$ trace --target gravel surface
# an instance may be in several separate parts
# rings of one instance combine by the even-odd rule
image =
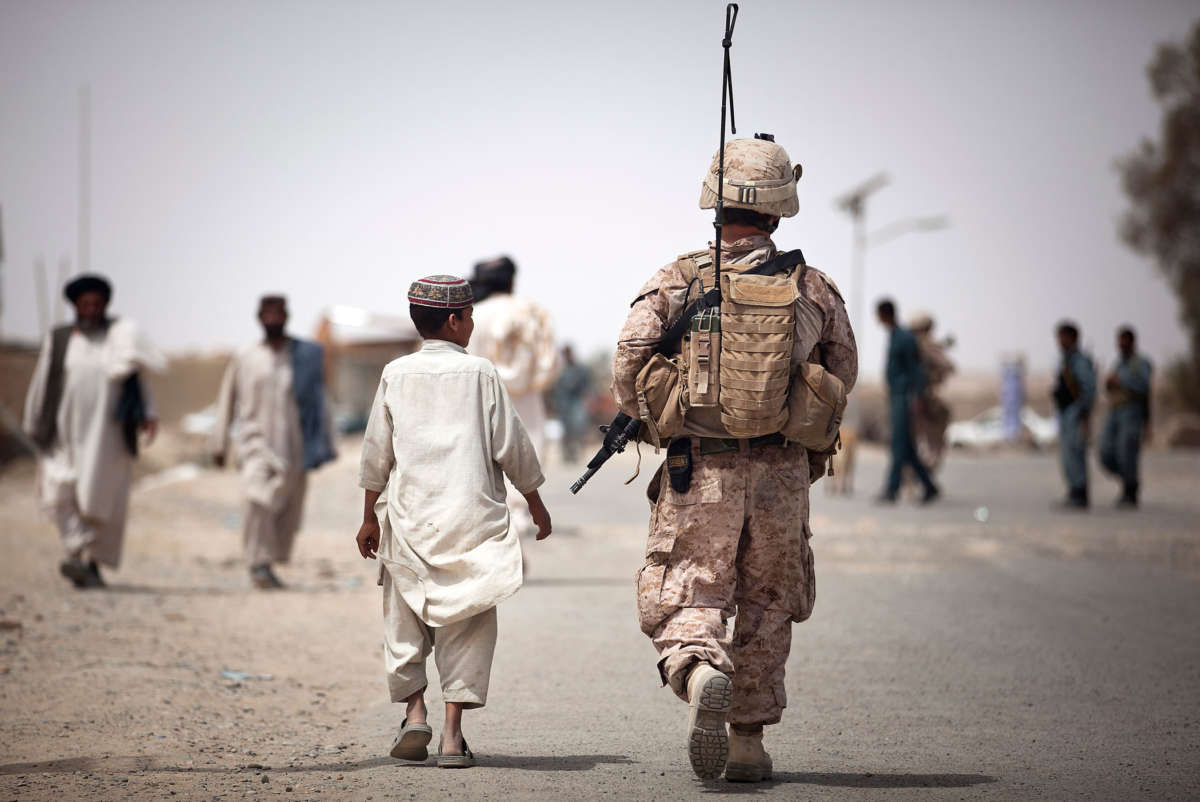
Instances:
[[[403,709],[389,704],[382,670],[379,598],[373,567],[357,557],[352,540],[362,503],[355,485],[357,444],[346,442],[341,461],[314,474],[296,560],[280,572],[289,589],[271,594],[251,591],[240,558],[238,491],[233,473],[175,471],[135,490],[124,563],[104,592],[70,590],[57,574],[58,549],[52,527],[36,515],[29,464],[10,466],[0,480],[0,799],[580,799],[648,799],[755,794],[784,799],[1196,799],[1200,793],[1200,454],[1149,453],[1144,508],[1131,514],[1110,508],[1116,489],[1097,475],[1093,512],[1079,515],[1052,508],[1062,489],[1053,457],[1020,453],[951,457],[944,471],[946,500],[933,507],[872,505],[884,466],[881,452],[861,452],[856,498],[829,498],[820,485],[813,494],[818,601],[813,619],[797,629],[788,670],[789,710],[766,737],[776,765],[775,781],[755,786],[703,785],[692,777],[684,751],[686,707],[658,685],[653,648],[637,629],[632,588],[646,526],[645,475],[629,488],[620,484],[634,468],[631,454],[613,461],[577,499],[565,491],[578,467],[552,466],[546,495],[557,530],[551,540],[527,545],[532,573],[524,590],[500,608],[500,635],[488,708],[466,713],[464,727],[481,767],[455,772],[399,763],[386,754]],[[439,694],[430,694],[435,732],[440,729]]]

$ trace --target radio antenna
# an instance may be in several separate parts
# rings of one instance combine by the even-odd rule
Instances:
[[[726,10],[725,35],[721,43],[724,51],[722,86],[720,140],[718,163],[717,197],[714,226],[716,235],[714,267],[715,287],[719,292],[721,287],[721,263],[722,227],[724,192],[724,161],[727,102],[731,134],[736,134],[730,56],[733,35],[739,8],[737,3],[728,3]]]

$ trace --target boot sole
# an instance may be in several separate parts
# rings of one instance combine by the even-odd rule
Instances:
[[[707,680],[700,690],[699,699],[691,708],[689,727],[688,752],[692,768],[697,777],[708,780],[718,779],[724,771],[728,757],[729,741],[726,726],[726,718],[730,710],[732,701],[732,684],[730,679],[723,675],[716,675]]]

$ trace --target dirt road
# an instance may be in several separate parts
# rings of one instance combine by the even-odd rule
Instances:
[[[703,786],[692,778],[683,751],[685,708],[657,684],[653,649],[636,628],[631,587],[645,527],[644,479],[622,488],[633,461],[610,465],[578,499],[565,492],[575,469],[552,469],[547,494],[557,531],[553,539],[530,547],[531,581],[503,607],[489,707],[467,715],[464,728],[483,765],[461,773],[401,764],[385,756],[402,711],[388,703],[381,664],[379,599],[373,567],[357,557],[351,540],[362,501],[354,484],[356,447],[347,442],[342,461],[315,474],[296,562],[281,572],[291,589],[271,595],[250,591],[239,557],[238,491],[233,473],[179,471],[149,480],[135,492],[124,563],[105,592],[74,592],[56,574],[58,551],[51,527],[36,516],[28,467],[0,474],[0,799],[196,799],[587,798],[654,799],[749,793],[784,799],[1058,799],[1197,798],[1200,785],[1200,456],[1150,454],[1143,511],[1129,515],[1100,505],[1088,516],[1052,510],[1061,487],[1052,458],[1042,456],[952,457],[945,470],[946,502],[932,509],[874,507],[867,501],[883,470],[881,454],[863,455],[855,500],[814,494],[818,597],[814,618],[797,629],[788,676],[789,710],[768,736],[778,778],[766,786]]]

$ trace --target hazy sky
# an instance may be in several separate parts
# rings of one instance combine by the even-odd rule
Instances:
[[[424,273],[467,272],[475,260],[507,251],[519,262],[519,289],[549,306],[563,336],[589,350],[612,345],[634,292],[660,266],[711,237],[711,213],[697,209],[700,183],[718,140],[723,3],[71,2],[0,0],[0,187],[5,243],[3,333],[31,337],[38,331],[32,264],[42,254],[52,279],[63,254],[76,262],[77,102],[79,84],[91,84],[93,113],[92,267],[116,280],[114,311],[136,317],[169,349],[233,346],[255,337],[254,300],[266,290],[290,295],[296,331],[309,333],[322,307],[338,302],[403,313],[407,284]],[[957,358],[969,368],[990,370],[1003,352],[1025,351],[1036,368],[1053,360],[1051,328],[1064,315],[1080,320],[1088,343],[1107,363],[1114,326],[1129,320],[1140,329],[1145,349],[1159,361],[1184,348],[1174,300],[1150,263],[1129,253],[1115,233],[1124,203],[1113,161],[1159,127],[1143,69],[1160,40],[1182,37],[1200,13],[1194,2],[744,2],[734,36],[733,71],[740,136],[770,130],[804,168],[798,217],[783,223],[775,239],[832,275],[849,297],[851,226],[832,198],[882,169],[893,177],[868,210],[872,230],[913,215],[945,213],[953,223],[947,231],[907,235],[868,252],[866,299],[894,295],[903,313],[927,308],[958,338]],[[857,321],[865,373],[879,373],[884,339],[873,320]]]

